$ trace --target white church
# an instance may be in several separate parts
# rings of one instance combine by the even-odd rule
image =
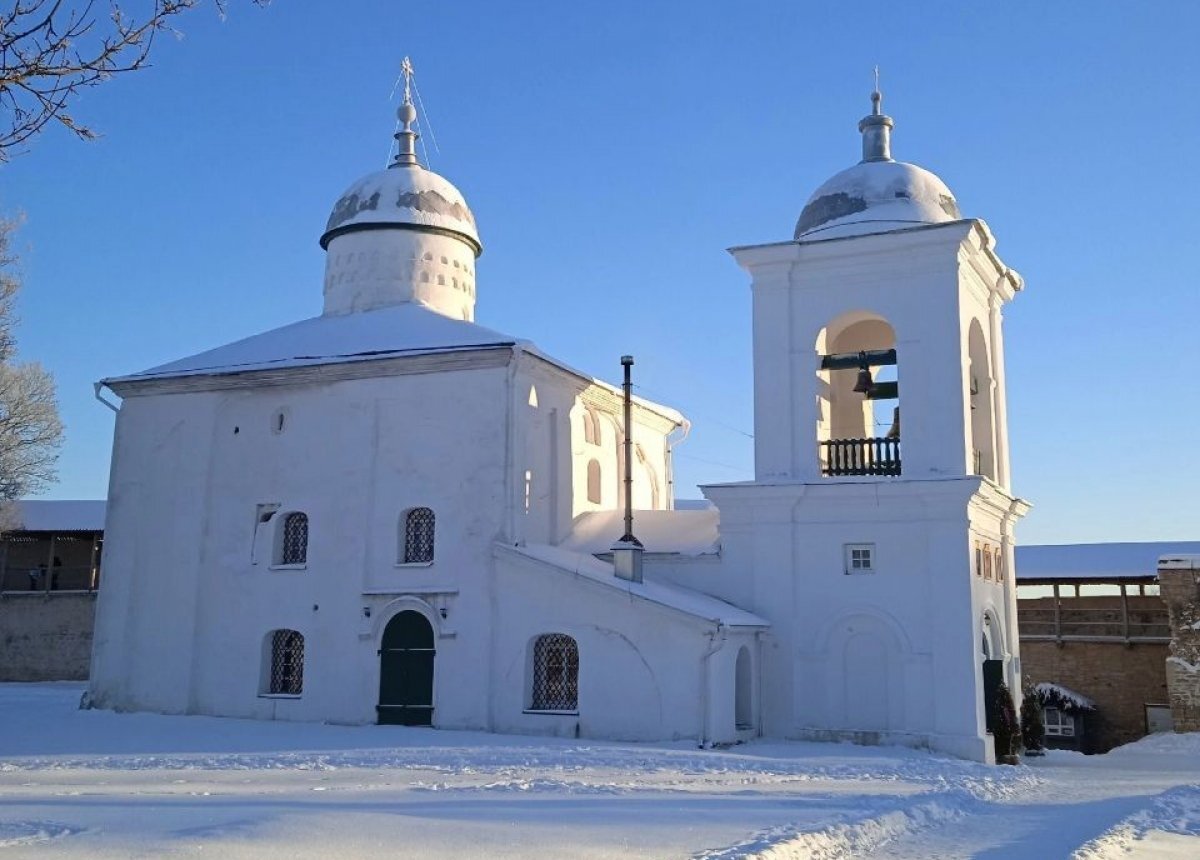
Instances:
[[[891,127],[876,91],[871,114],[861,120],[862,160],[818,187],[803,208],[792,239],[731,249],[750,281],[753,320],[755,479],[704,486],[709,505],[674,508],[671,452],[690,426],[679,412],[582,374],[527,341],[475,323],[479,233],[463,194],[416,158],[415,110],[406,94],[394,163],[355,182],[335,204],[320,243],[327,253],[323,314],[152,369],[100,382],[119,398],[106,527],[105,587],[99,593],[89,699],[98,708],[353,724],[383,723],[625,740],[693,739],[704,746],[759,736],[907,744],[990,762],[984,693],[1001,680],[1020,691],[1013,556],[1014,526],[1029,506],[1010,492],[1001,309],[1023,283],[999,258],[987,224],[961,215],[952,193],[936,175],[890,156]]]

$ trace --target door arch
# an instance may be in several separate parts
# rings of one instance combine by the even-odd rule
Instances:
[[[422,726],[432,725],[434,660],[435,656],[434,632],[430,623],[421,613],[406,609],[393,616],[384,629],[380,650],[380,683],[377,710],[379,724]]]

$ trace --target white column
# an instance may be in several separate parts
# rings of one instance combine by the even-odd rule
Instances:
[[[994,291],[990,294],[989,305],[989,336],[991,351],[992,374],[994,379],[993,406],[994,440],[994,454],[996,465],[996,482],[1006,490],[1010,488],[1010,479],[1004,355],[1002,327],[1002,306],[1003,300],[999,292]]]

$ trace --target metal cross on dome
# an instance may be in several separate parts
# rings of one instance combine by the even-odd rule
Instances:
[[[414,74],[413,66],[409,57],[405,56],[402,61],[401,68],[401,74],[404,80],[403,104],[412,104],[411,91],[411,85]]]

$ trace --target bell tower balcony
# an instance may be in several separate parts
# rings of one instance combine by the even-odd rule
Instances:
[[[822,477],[863,476],[899,476],[901,472],[900,436],[887,437],[838,439],[820,441],[820,457]]]

